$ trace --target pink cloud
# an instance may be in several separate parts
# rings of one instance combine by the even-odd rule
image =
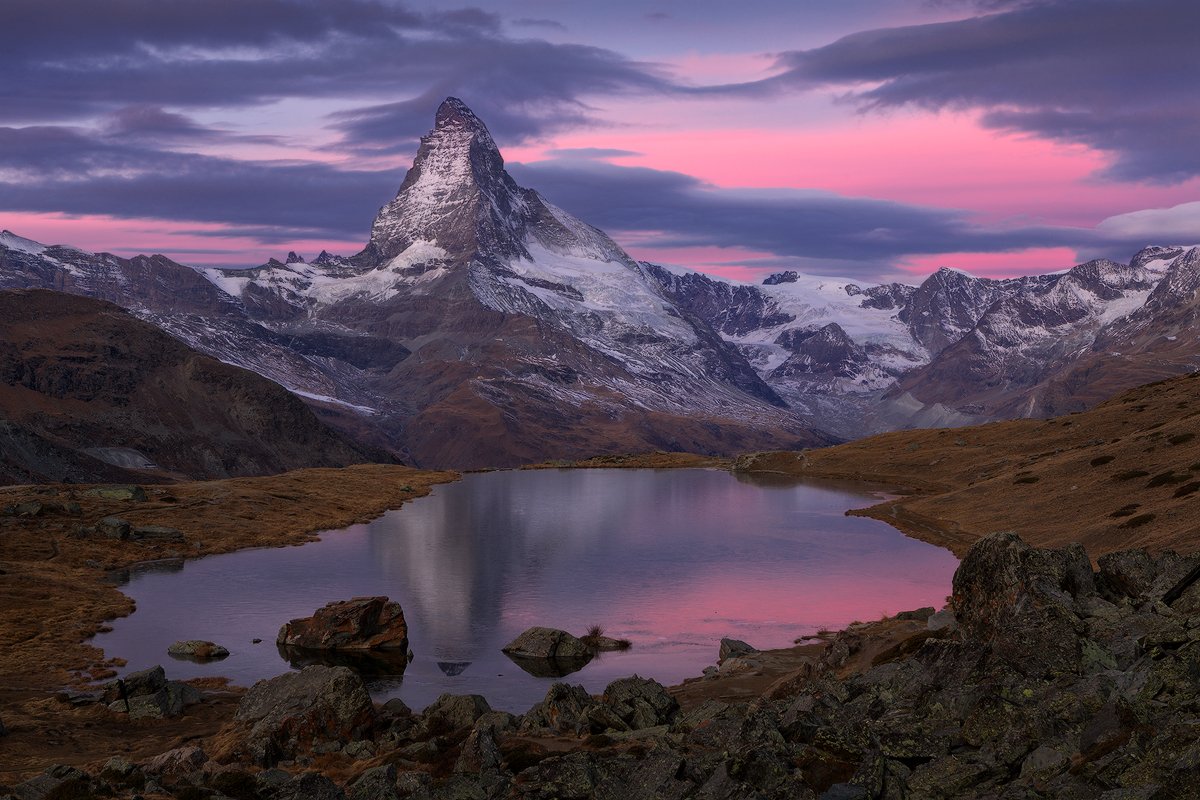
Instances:
[[[117,218],[99,215],[75,216],[53,213],[6,212],[0,219],[0,227],[47,245],[64,244],[92,252],[109,252],[125,257],[141,254],[162,253],[185,264],[251,266],[263,263],[270,257],[281,258],[291,248],[311,259],[322,249],[341,254],[350,254],[360,249],[364,243],[323,239],[299,239],[284,245],[264,244],[253,237],[221,233],[231,229],[217,224]],[[204,232],[222,235],[207,236]]]
[[[1033,248],[1011,253],[956,253],[912,256],[903,260],[899,266],[901,270],[920,276],[927,275],[945,266],[961,269],[979,277],[1004,278],[1043,273],[1070,268],[1077,263],[1075,252],[1069,248]]]

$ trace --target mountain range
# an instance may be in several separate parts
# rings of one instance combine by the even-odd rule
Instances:
[[[463,102],[450,97],[441,105],[395,198],[378,212],[364,250],[347,258],[323,252],[309,263],[295,253],[250,269],[193,269],[160,255],[126,258],[31,242],[7,231],[0,233],[0,289],[45,288],[109,301],[203,353],[267,377],[305,400],[323,421],[360,443],[421,466],[475,468],[657,449],[723,454],[767,448],[801,448],[901,427],[969,424],[1002,418],[1051,415],[1086,408],[1126,387],[1197,369],[1200,249],[1180,247],[1147,247],[1125,264],[1098,259],[1058,273],[997,281],[943,268],[920,283],[870,285],[783,270],[755,285],[635,260],[603,233],[514,182],[488,129]]]

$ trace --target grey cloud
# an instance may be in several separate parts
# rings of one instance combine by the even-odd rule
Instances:
[[[472,8],[420,14],[393,3],[356,0],[309,2],[302,0],[174,0],[168,3],[145,3],[140,0],[65,0],[52,4],[37,0],[8,0],[3,13],[5,45],[0,51],[0,123],[29,124],[82,120],[132,107],[180,109],[247,106],[287,98],[361,99],[364,107],[334,119],[350,148],[391,151],[408,149],[444,95],[465,96],[491,121],[501,141],[517,141],[592,119],[581,98],[589,95],[670,91],[670,83],[658,69],[601,48],[506,37],[498,15]]]
[[[560,22],[552,19],[523,17],[515,19],[511,21],[511,25],[522,27],[541,28],[567,32],[567,26]]]
[[[1105,175],[1124,180],[1179,181],[1200,173],[1200,80],[1200,48],[1195,47],[1195,32],[1200,29],[1200,4],[1187,0],[1061,0],[1057,2],[1001,3],[1001,12],[957,21],[859,32],[820,48],[785,54],[778,60],[783,72],[764,81],[702,90],[755,94],[818,86],[846,87],[849,98],[870,110],[909,105],[934,109],[981,109],[985,125],[1087,145],[1111,153],[1115,159]]]
[[[547,154],[553,157],[558,158],[601,159],[632,156],[638,156],[642,153],[630,150],[611,148],[589,147],[580,147],[578,148],[558,148],[547,150]]]
[[[102,214],[128,218],[149,218],[230,224],[265,241],[284,241],[301,236],[332,236],[364,239],[377,209],[393,195],[403,176],[400,171],[356,171],[339,169],[320,163],[253,162],[152,149],[133,142],[115,141],[82,129],[45,126],[22,128],[0,128],[0,210],[59,212],[69,214]]]

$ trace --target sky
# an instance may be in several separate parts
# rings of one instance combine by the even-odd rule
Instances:
[[[0,227],[36,240],[125,255],[158,251],[187,264],[250,266],[294,250],[311,258],[322,249],[348,255],[363,247],[377,209],[393,197],[440,100],[457,95],[488,124],[516,181],[607,232],[636,257],[751,281],[783,268],[868,281],[915,280],[943,265],[997,278],[1060,269],[1097,256],[1124,261],[1144,245],[1200,243],[1200,61],[1200,3],[1186,0],[663,0],[598,4],[550,0],[476,0],[467,4],[363,0],[3,0],[5,44],[0,50]]]

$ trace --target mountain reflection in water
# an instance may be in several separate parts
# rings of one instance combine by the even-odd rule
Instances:
[[[612,679],[635,673],[673,684],[715,662],[719,638],[732,635],[760,647],[786,647],[799,635],[858,619],[944,602],[956,562],[949,552],[907,538],[880,521],[843,515],[846,509],[878,502],[878,495],[847,485],[748,482],[715,470],[543,470],[471,474],[370,523],[323,535],[321,541],[299,547],[250,550],[187,562],[180,573],[135,573],[124,588],[139,609],[94,640],[110,655],[128,659],[128,671],[164,662],[166,646],[177,639],[209,639],[229,647],[232,656],[216,665],[168,663],[171,676],[224,675],[243,685],[327,657],[306,653],[278,653],[273,643],[280,625],[334,600],[385,594],[403,605],[415,658],[411,663],[359,662],[377,696],[397,696],[416,709],[445,692],[483,694],[497,708],[525,712],[563,672],[559,667],[516,665],[499,651],[522,630],[538,624],[582,634],[594,623],[634,644],[629,651],[604,654],[570,673],[569,681],[598,692]]]

